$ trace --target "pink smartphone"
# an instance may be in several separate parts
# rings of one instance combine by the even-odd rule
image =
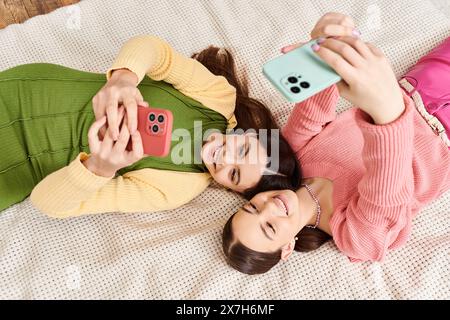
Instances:
[[[138,104],[138,125],[137,129],[140,133],[143,146],[144,154],[149,156],[164,157],[168,155],[170,150],[173,122],[173,116],[170,110],[139,106]],[[132,151],[132,140],[131,137],[125,150]]]

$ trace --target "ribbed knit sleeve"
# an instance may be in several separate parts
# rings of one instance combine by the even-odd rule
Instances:
[[[336,117],[335,107],[339,98],[339,93],[336,85],[333,85],[306,100],[296,104],[286,124],[282,129],[283,136],[287,139],[293,150],[297,153],[315,136],[320,133],[325,125],[329,122],[333,121]]]
[[[106,72],[106,77],[108,81],[111,76],[112,72],[117,69],[124,68],[132,70],[137,76],[140,83],[146,74],[153,80],[169,82],[177,90],[225,116],[228,121],[228,128],[233,128],[236,124],[236,120],[234,114],[236,99],[236,89],[229,83],[225,77],[215,75],[197,60],[186,57],[176,51],[165,41],[153,35],[139,35],[128,40],[122,47],[112,66]]]
[[[362,157],[366,170],[364,175],[358,184],[357,191],[351,198],[345,211],[341,214],[333,215],[330,224],[334,241],[340,250],[349,257],[352,262],[367,261],[383,261],[387,251],[403,244],[407,240],[411,227],[414,180],[412,164],[414,145],[414,118],[415,107],[412,100],[403,93],[405,109],[401,116],[392,122],[382,125],[373,124],[369,115],[360,109],[356,110],[356,120],[364,138]]]
[[[31,203],[43,213],[51,217],[60,218],[74,217],[89,214],[112,212],[151,212],[171,209],[179,207],[188,202],[203,191],[209,185],[210,175],[205,173],[194,173],[152,169],[148,168],[132,171],[116,177],[104,177],[95,175],[84,166],[82,162],[90,156],[82,151],[69,165],[50,174],[35,187],[30,196]]]

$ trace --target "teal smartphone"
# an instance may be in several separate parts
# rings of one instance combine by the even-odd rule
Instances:
[[[283,55],[273,59],[264,64],[263,69],[263,74],[282,95],[288,100],[295,103],[300,102],[332,85],[340,81],[341,77],[325,62],[313,51],[311,47],[317,40],[313,40],[302,46]]]

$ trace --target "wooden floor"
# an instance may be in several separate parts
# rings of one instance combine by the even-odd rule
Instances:
[[[48,13],[60,7],[73,4],[79,2],[79,0],[0,0],[0,30],[8,25],[16,23],[21,23],[30,18],[37,15],[44,14]]]

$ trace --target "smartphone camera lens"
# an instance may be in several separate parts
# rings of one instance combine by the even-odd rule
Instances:
[[[296,77],[291,76],[291,77],[288,78],[288,81],[291,83],[297,83],[297,81],[298,81]]]
[[[303,88],[309,88],[310,86],[309,82],[306,82],[304,81],[300,83],[300,86]]]
[[[153,125],[152,127],[152,131],[155,133],[157,133],[159,129],[158,125]]]
[[[155,114],[151,113],[149,116],[149,120],[152,121],[154,121],[156,117]]]
[[[294,87],[296,86],[292,87],[291,88],[290,90],[294,93],[296,94],[300,92],[301,91],[299,87]]]
[[[158,118],[158,122],[161,123],[164,121],[164,116],[163,115],[159,115]]]

